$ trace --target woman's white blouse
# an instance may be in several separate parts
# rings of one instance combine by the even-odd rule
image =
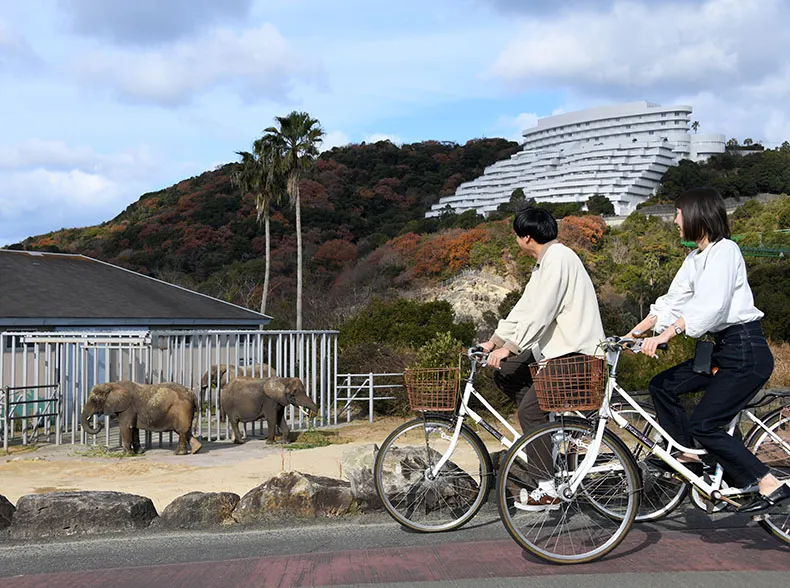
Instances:
[[[658,298],[651,307],[650,313],[657,316],[656,330],[661,331],[682,316],[685,320],[686,334],[697,339],[708,332],[715,333],[735,324],[740,324],[761,319],[764,314],[755,307],[752,292],[748,283],[744,260],[738,245],[730,239],[722,239],[709,245],[704,251],[694,250],[687,256],[665,295]]]

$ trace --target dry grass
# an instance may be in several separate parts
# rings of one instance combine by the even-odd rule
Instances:
[[[785,342],[783,343],[770,343],[770,347],[774,357],[775,365],[773,373],[765,387],[768,389],[775,388],[790,388],[790,343]]]

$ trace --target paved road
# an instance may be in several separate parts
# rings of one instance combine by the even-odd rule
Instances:
[[[469,526],[451,533],[425,535],[406,532],[383,516],[366,517],[340,523],[312,525],[299,524],[249,531],[161,533],[150,531],[134,536],[96,538],[35,545],[0,544],[0,588],[118,587],[129,588],[156,586],[201,588],[206,587],[298,587],[302,586],[430,588],[459,587],[577,587],[580,581],[592,588],[599,586],[734,588],[776,588],[787,585],[787,574],[790,570],[790,550],[743,517],[723,514],[712,520],[690,508],[661,523],[636,525],[623,543],[603,561],[577,566],[547,565],[522,552],[506,534],[493,509],[487,506]]]

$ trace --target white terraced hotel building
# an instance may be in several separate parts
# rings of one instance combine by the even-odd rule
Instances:
[[[523,132],[522,150],[509,158],[489,166],[479,178],[460,185],[454,195],[443,197],[425,216],[437,216],[448,206],[458,213],[473,209],[482,214],[495,211],[500,204],[508,202],[515,189],[522,188],[526,196],[540,202],[585,202],[595,194],[604,195],[613,203],[617,214],[627,214],[653,194],[665,171],[683,159],[702,162],[711,155],[725,152],[725,136],[718,134],[690,134],[689,129],[692,108],[688,106],[663,106],[645,101],[593,108],[539,119],[537,125]]]

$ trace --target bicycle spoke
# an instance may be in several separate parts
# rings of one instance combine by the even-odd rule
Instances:
[[[609,435],[605,435],[596,465],[603,463],[612,465],[611,471],[592,470],[582,479],[580,488],[572,498],[560,501],[558,507],[540,510],[539,506],[513,507],[515,500],[507,495],[508,476],[516,461],[518,452],[525,451],[528,455],[544,441],[551,438],[554,457],[550,462],[536,459],[528,468],[532,477],[553,480],[557,488],[569,482],[576,476],[589,450],[591,430],[581,425],[547,425],[521,440],[507,455],[499,483],[500,513],[507,529],[520,545],[541,558],[560,563],[573,563],[595,559],[610,551],[621,540],[634,518],[637,505],[638,475],[621,445],[615,445]],[[610,510],[620,513],[619,518],[604,515],[590,503],[590,497]]]
[[[471,518],[480,508],[487,492],[489,476],[485,450],[481,443],[463,430],[453,452],[436,475],[432,475],[435,466],[450,448],[454,430],[453,422],[426,417],[401,425],[382,445],[374,465],[377,492],[387,512],[403,525],[422,532],[447,530],[459,527]]]

